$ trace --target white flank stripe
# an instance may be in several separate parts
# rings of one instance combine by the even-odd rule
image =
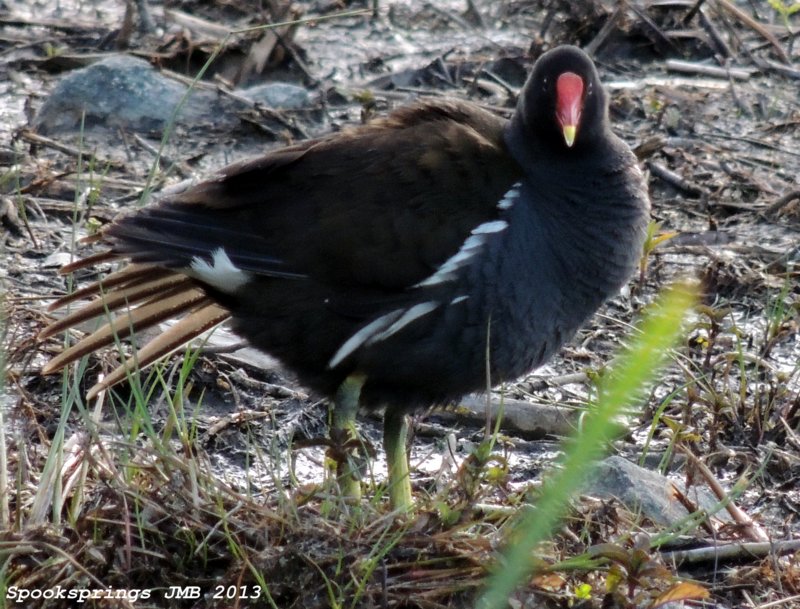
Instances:
[[[429,301],[415,305],[404,312],[402,316],[393,323],[385,330],[371,338],[369,344],[386,339],[396,333],[409,324],[439,307],[439,303]]]
[[[376,334],[382,332],[400,317],[404,311],[400,309],[386,314],[374,320],[359,330],[345,342],[340,347],[328,363],[328,368],[334,368],[357,349],[372,338]]]
[[[520,193],[521,183],[517,182],[512,187],[497,204],[497,207],[502,210],[507,210],[511,208],[519,197]]]
[[[201,257],[197,256],[193,258],[188,273],[196,278],[225,293],[234,293],[250,280],[250,275],[235,266],[222,247],[218,247],[212,254],[212,260],[211,264]]]
[[[450,305],[454,305],[465,301],[469,299],[469,295],[462,295],[454,298],[450,301]]]
[[[487,222],[480,225],[475,229],[472,232],[473,235],[484,234],[489,234],[503,231],[508,227],[508,223],[504,220],[494,220],[496,221]]]
[[[366,346],[385,339],[391,336],[414,321],[436,309],[440,303],[430,301],[415,305],[407,309],[400,309],[392,311],[374,320],[359,330],[344,343],[340,347],[328,363],[328,368],[334,368],[361,347]]]
[[[418,283],[413,287],[422,287],[434,285],[454,280],[456,276],[456,272],[471,260],[481,249],[490,235],[501,232],[509,226],[505,220],[494,220],[482,224],[472,230],[470,235],[464,242],[458,252],[445,261],[434,274]]]

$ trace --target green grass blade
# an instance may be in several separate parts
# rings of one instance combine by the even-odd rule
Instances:
[[[614,418],[633,402],[642,389],[653,377],[680,334],[682,320],[695,300],[695,290],[688,286],[681,284],[666,291],[652,309],[642,324],[640,333],[618,359],[609,378],[604,381],[597,401],[588,413],[583,426],[571,441],[567,443],[559,472],[546,483],[535,507],[531,507],[522,514],[511,536],[511,542],[477,604],[478,609],[498,609],[506,607],[508,597],[529,572],[532,551],[537,544],[549,538],[564,512],[569,500],[578,490],[603,452],[615,429]]]

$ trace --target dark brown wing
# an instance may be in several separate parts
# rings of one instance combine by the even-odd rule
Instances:
[[[89,397],[125,378],[129,370],[149,364],[229,317],[229,312],[214,301],[215,291],[207,292],[191,266],[198,261],[211,262],[220,247],[238,271],[288,281],[312,281],[334,286],[344,292],[399,294],[426,279],[459,250],[475,228],[498,217],[498,204],[521,172],[506,153],[502,135],[504,121],[473,106],[457,102],[414,105],[367,126],[271,152],[262,157],[228,166],[217,176],[157,204],[120,218],[103,233],[112,250],[66,268],[69,272],[112,257],[128,257],[134,263],[81,291],[80,297],[95,296],[93,302],[42,331],[42,339],[91,318],[117,312],[116,318],[48,363],[42,372],[51,373],[103,346],[171,317],[183,315],[185,319],[150,343],[89,391]],[[50,308],[58,309],[74,301],[77,296],[65,296]]]
[[[292,278],[306,276],[336,284],[401,289],[422,281],[459,249],[474,228],[499,216],[497,204],[518,176],[519,168],[508,158],[502,138],[503,120],[470,105],[456,103],[414,106],[370,125],[267,154],[263,157],[228,167],[217,177],[199,184],[181,195],[122,219],[107,232],[116,250],[139,262],[154,263],[174,269],[186,269],[197,256],[208,260],[220,246],[237,268],[257,275]]]

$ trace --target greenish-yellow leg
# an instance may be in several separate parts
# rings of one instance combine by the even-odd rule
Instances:
[[[412,508],[412,496],[406,447],[408,428],[407,416],[400,411],[387,408],[384,417],[384,445],[387,457],[388,471],[388,481],[390,500],[393,510],[408,511]]]
[[[358,409],[361,389],[365,380],[364,376],[354,374],[345,379],[337,391],[332,416],[332,426],[331,433],[332,439],[342,445],[349,444],[358,438],[355,425]],[[337,481],[341,492],[345,498],[354,502],[359,502],[361,497],[361,487],[356,467],[357,456],[353,450],[345,450],[343,455],[337,460]]]

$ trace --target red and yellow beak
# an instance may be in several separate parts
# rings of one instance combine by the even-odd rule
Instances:
[[[583,103],[584,83],[582,78],[573,72],[565,72],[559,76],[556,85],[556,117],[561,127],[566,145],[570,148],[574,143],[580,121]]]

